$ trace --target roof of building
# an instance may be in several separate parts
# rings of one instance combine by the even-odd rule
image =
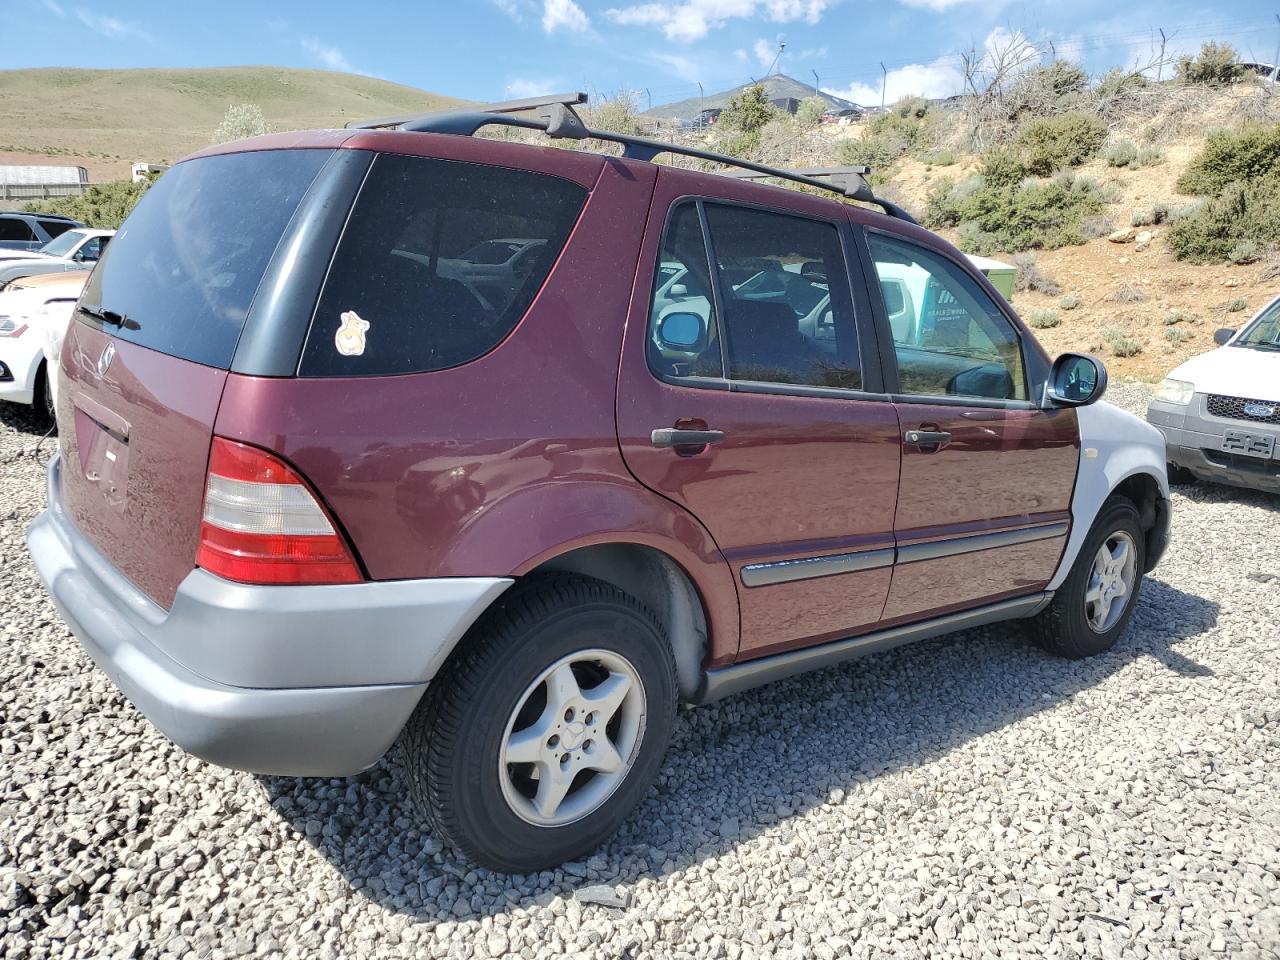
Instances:
[[[30,185],[88,183],[88,173],[84,167],[71,165],[0,165],[0,184],[9,185]]]

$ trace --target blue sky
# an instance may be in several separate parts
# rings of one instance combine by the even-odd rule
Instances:
[[[783,40],[782,71],[812,83],[815,71],[822,87],[864,103],[878,101],[885,79],[889,101],[910,93],[939,96],[957,92],[962,82],[960,53],[1005,48],[1026,39],[1083,63],[1091,70],[1151,61],[1163,27],[1171,53],[1197,48],[1205,38],[1229,41],[1249,59],[1272,60],[1280,35],[1272,10],[1256,0],[1229,3],[1069,0],[1034,3],[993,0],[549,0],[368,0],[362,2],[216,0],[209,3],[129,3],[112,0],[0,0],[0,13],[11,26],[21,22],[23,43],[6,42],[0,66],[148,67],[266,64],[354,71],[461,98],[490,99],[582,88],[596,95],[635,90],[641,107],[697,95],[699,81],[708,93],[764,75]]]

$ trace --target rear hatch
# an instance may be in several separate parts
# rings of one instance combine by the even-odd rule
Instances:
[[[213,426],[226,378],[254,298],[285,231],[333,150],[291,149],[212,155],[176,165],[149,190],[113,240],[87,284],[65,339],[59,395],[63,497],[72,520],[124,574],[159,605],[169,608],[180,582],[193,569],[199,538],[205,479]]]

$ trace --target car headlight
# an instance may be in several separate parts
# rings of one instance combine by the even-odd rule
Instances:
[[[1195,394],[1195,385],[1191,382],[1166,378],[1157,387],[1155,393],[1156,399],[1166,402],[1181,405],[1189,404]]]
[[[17,318],[9,316],[0,316],[0,337],[9,338],[21,336],[27,328],[26,324],[19,324]]]

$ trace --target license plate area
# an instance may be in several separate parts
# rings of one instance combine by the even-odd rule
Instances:
[[[1225,434],[1221,446],[1223,452],[1264,459],[1270,459],[1274,456],[1275,439],[1273,435],[1228,430]]]
[[[108,504],[120,511],[124,508],[127,497],[129,470],[129,423],[115,413],[86,397],[77,397],[74,402],[74,425],[79,464],[85,480],[99,490]]]

